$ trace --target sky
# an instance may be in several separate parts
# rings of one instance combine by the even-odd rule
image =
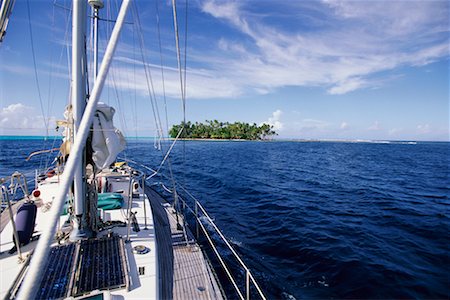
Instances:
[[[279,138],[312,139],[449,141],[449,64],[450,48],[449,1],[346,1],[334,0],[300,1],[256,0],[242,1],[190,0],[177,2],[177,9],[182,67],[186,66],[186,120],[201,122],[212,119],[231,122],[268,123],[274,126]],[[17,0],[0,51],[0,135],[55,135],[55,121],[61,119],[70,97],[70,66],[71,14],[69,1]],[[155,136],[158,119],[164,130],[183,119],[180,77],[178,71],[171,1],[136,1],[129,13],[101,100],[116,108],[115,124],[128,136]],[[102,20],[100,32],[100,59],[106,46],[106,37],[115,23]],[[103,19],[115,19],[120,1],[111,1],[100,13]],[[92,56],[90,36],[88,32],[88,56]],[[92,79],[92,63],[89,61],[89,74]],[[159,109],[153,114],[152,106]],[[146,77],[144,63],[148,66]]]

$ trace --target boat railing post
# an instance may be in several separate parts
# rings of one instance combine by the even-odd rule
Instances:
[[[196,199],[195,202],[195,211],[196,227],[196,238],[198,241],[199,237],[199,224],[200,220],[198,214],[198,203]]]
[[[132,195],[133,191],[133,178],[131,174],[130,175],[129,187],[128,196],[128,200],[127,219],[127,237],[125,242],[128,243],[130,242],[131,220],[132,222],[132,203],[133,199]]]
[[[25,195],[29,201],[30,199],[30,195],[29,193],[27,180],[25,175],[24,174],[20,174],[21,178],[22,176],[23,182],[23,188],[21,185],[23,192],[24,190]],[[19,181],[20,183],[20,180]]]
[[[250,298],[250,273],[249,269],[246,269],[246,299],[249,300]]]
[[[22,256],[21,250],[20,247],[20,243],[18,235],[16,228],[12,210],[12,208],[9,197],[8,192],[4,186],[1,186],[1,193],[0,193],[3,203],[3,198],[6,198],[6,203],[7,201],[9,215],[12,226],[13,232],[14,240],[17,250],[18,253],[19,263],[22,263],[24,260]]]
[[[30,200],[30,196],[28,191],[28,187],[25,175],[22,175],[24,174],[18,172],[14,172],[11,177],[11,182],[10,186],[11,192],[14,196],[16,193],[18,188],[20,188],[27,199]],[[23,182],[21,181],[22,179],[23,181]]]
[[[145,197],[145,181],[146,175],[147,174],[143,173],[142,180],[142,193],[144,208],[144,230],[148,230],[147,223],[147,212],[146,208],[147,204]]]

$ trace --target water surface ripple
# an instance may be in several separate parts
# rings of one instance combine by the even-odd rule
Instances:
[[[310,142],[225,142],[189,141],[176,146],[171,160],[177,179],[199,198],[255,274],[271,298],[398,298],[418,298],[449,299],[449,275],[450,268],[449,247],[450,203],[449,172],[450,148],[448,143],[389,144]],[[1,141],[0,176],[23,167],[31,170],[42,162],[37,158],[28,163],[17,159],[25,157],[33,150],[41,149],[43,141]],[[153,141],[131,140],[126,154],[128,158],[156,167],[161,160],[161,153],[153,151]]]

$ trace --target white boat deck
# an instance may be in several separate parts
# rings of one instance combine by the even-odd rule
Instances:
[[[108,297],[116,297],[130,299],[159,299],[157,257],[155,234],[153,223],[153,217],[150,206],[145,194],[141,193],[139,198],[133,198],[132,211],[137,212],[136,217],[138,223],[141,230],[137,233],[130,229],[130,242],[125,244],[126,255],[128,259],[128,263],[129,285],[128,289],[121,289],[103,292]],[[0,298],[4,299],[25,264],[19,264],[17,253],[9,254],[8,251],[14,246],[13,239],[13,231],[7,210],[1,214],[1,223],[6,223],[0,235],[0,263],[1,267],[0,278]],[[36,218],[35,232],[32,237],[38,236],[45,227],[47,219],[46,217],[48,209],[59,185],[57,177],[49,178],[40,185],[41,196],[42,202],[37,201],[38,210]],[[122,209],[110,210],[104,212],[105,219],[126,222],[127,209],[128,205],[128,197],[124,197],[125,202]],[[33,241],[21,248],[22,255],[25,259],[36,246],[37,241]],[[114,227],[112,231],[125,239],[127,235],[127,227]],[[145,246],[151,250],[145,254],[135,254],[132,248],[139,245]],[[145,205],[147,220],[147,229],[145,229],[144,205]],[[62,224],[68,219],[67,215],[60,218],[60,224]],[[107,234],[108,230],[99,234],[98,237]],[[17,204],[13,210],[17,210]]]
[[[88,295],[103,294],[105,298],[138,299],[224,299],[218,282],[211,267],[192,234],[187,228],[186,236],[182,230],[177,230],[176,216],[175,211],[154,191],[146,187],[145,192],[139,187],[139,197],[134,198],[132,204],[132,213],[136,212],[136,218],[141,230],[137,232],[130,230],[130,241],[124,244],[128,265],[128,289],[124,288],[106,291],[93,291]],[[7,210],[1,214],[0,257],[0,298],[7,298],[12,286],[23,270],[27,268],[27,263],[19,263],[17,252],[11,254],[7,252],[14,247],[13,238],[13,231]],[[34,238],[29,244],[21,247],[22,255],[25,260],[37,245],[37,238],[45,227],[48,219],[47,215],[59,185],[58,177],[54,176],[39,184],[41,195],[35,202],[38,208],[35,227]],[[123,194],[125,202],[121,209],[102,211],[102,221],[120,221],[126,223],[128,203],[129,178],[125,176],[118,176],[115,172],[108,182],[110,191],[119,191]],[[111,232],[120,235],[125,242],[127,235],[128,228],[117,226],[112,229],[101,232],[96,237],[101,237]],[[138,254],[133,251],[134,246],[144,246],[151,250],[147,254]],[[68,219],[68,215],[62,215],[58,227],[65,223]],[[157,240],[158,230],[157,225],[165,228],[159,228],[160,236]],[[20,203],[13,206],[14,214]],[[184,220],[179,214],[180,225]],[[53,246],[57,245],[56,241]]]

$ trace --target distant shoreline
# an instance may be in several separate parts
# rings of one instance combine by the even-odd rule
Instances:
[[[270,141],[274,141],[274,139],[260,140],[262,139],[227,139],[209,138],[180,138],[177,140],[188,141],[234,141],[238,142],[255,141],[263,141],[261,142]],[[171,140],[176,140],[173,138],[168,138]]]
[[[177,139],[180,141],[203,141],[208,142],[206,141],[221,142],[286,142],[309,143],[360,143],[383,144],[397,143],[406,144],[416,144],[419,142],[446,142],[444,141],[397,141],[391,140],[393,141],[387,140],[341,140],[335,139],[337,140],[331,139],[279,139],[258,140],[234,139],[223,139],[201,138],[187,138],[183,139]],[[176,140],[173,138],[169,138],[171,141]]]
[[[217,142],[298,142],[302,143],[319,142],[327,143],[325,142],[334,143],[366,143],[379,144],[400,143],[404,144],[425,143],[450,143],[450,141],[434,141],[412,140],[377,140],[355,139],[310,139],[288,138],[276,138],[264,140],[231,139],[223,139],[201,138],[189,138],[181,139],[180,137],[179,141],[194,141]],[[22,135],[0,135],[0,140],[45,140],[62,139],[62,136],[52,136]],[[155,137],[134,137],[130,136],[125,138],[128,140],[146,140],[155,139]],[[164,137],[172,141],[175,139],[174,138]]]

